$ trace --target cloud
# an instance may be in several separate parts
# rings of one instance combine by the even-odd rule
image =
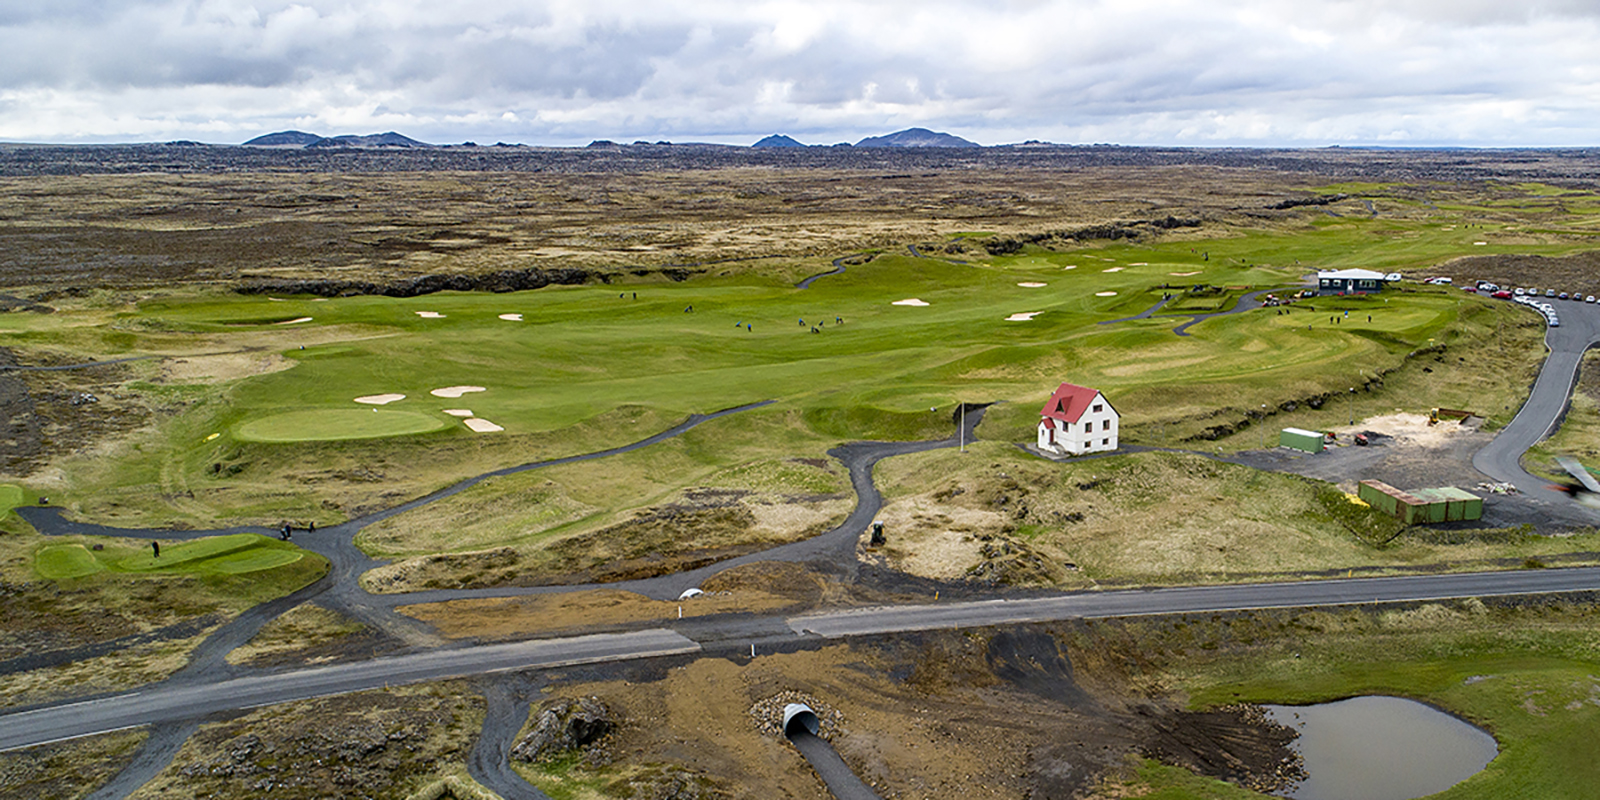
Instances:
[[[136,0],[129,2],[0,0],[0,138],[50,141],[194,138],[237,141],[270,130],[299,126],[330,134],[395,129],[432,141],[503,140],[569,144],[596,138],[749,141],[780,129],[823,144],[920,124],[992,143],[1022,138],[1186,144],[1312,144],[1378,142],[1465,144],[1592,144],[1600,130],[1592,111],[1600,99],[1600,7],[1586,0],[1509,3],[1491,0],[1334,0],[1310,5],[1254,0],[877,0],[768,0],[549,0],[543,3],[478,0]]]

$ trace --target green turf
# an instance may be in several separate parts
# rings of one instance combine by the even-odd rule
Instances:
[[[335,441],[419,434],[440,430],[452,424],[447,418],[431,416],[419,412],[362,407],[348,409],[332,408],[306,409],[274,414],[245,422],[239,425],[235,432],[238,438],[246,441],[271,442]]]
[[[21,487],[11,484],[0,484],[0,516],[7,514],[14,508],[25,503],[25,493]]]
[[[202,562],[202,567],[207,571],[231,574],[242,574],[274,568],[293,563],[301,559],[305,553],[285,550],[264,550],[257,547],[245,552],[237,552]]]
[[[53,580],[60,580],[81,577],[102,571],[106,568],[87,548],[80,544],[65,544],[51,546],[41,549],[36,556],[36,569],[41,576]]]
[[[188,288],[106,315],[111,324],[67,325],[55,314],[14,331],[26,344],[113,353],[169,346],[198,334],[279,349],[295,366],[218,385],[163,383],[155,363],[128,368],[150,377],[129,387],[183,411],[114,459],[83,460],[64,467],[84,512],[113,502],[133,513],[158,514],[158,497],[198,495],[185,513],[266,520],[326,514],[321,490],[352,474],[383,474],[394,491],[418,493],[482,469],[622,445],[655,431],[611,422],[642,408],[661,428],[692,414],[772,398],[780,403],[757,414],[780,415],[816,439],[923,439],[948,433],[948,410],[958,401],[1001,401],[985,418],[984,437],[1026,439],[1038,404],[1062,380],[1099,387],[1123,414],[1127,441],[1181,444],[1250,408],[1299,407],[1290,423],[1326,428],[1333,417],[1306,400],[1340,393],[1405,364],[1420,347],[1458,343],[1480,351],[1487,335],[1501,351],[1527,312],[1446,288],[1409,286],[1374,297],[1315,298],[1286,316],[1260,309],[1194,324],[1187,339],[1172,335],[1183,314],[1101,325],[1146,310],[1167,293],[1194,313],[1227,307],[1250,288],[1295,288],[1316,268],[1362,267],[1416,273],[1452,257],[1498,252],[1561,254],[1583,245],[1565,236],[1501,247],[1493,242],[1500,223],[1469,229],[1453,223],[1488,206],[1428,209],[1383,184],[1322,187],[1328,192],[1370,192],[1380,208],[1406,206],[1414,216],[1366,217],[1358,200],[1339,200],[1342,218],[1305,214],[1290,227],[1222,230],[1203,240],[1177,234],[991,257],[975,246],[966,263],[884,254],[800,291],[769,273],[732,271],[679,283],[630,285],[625,299],[614,286],[554,286],[521,294],[441,293],[419,297],[264,298]],[[1373,400],[1371,412],[1458,405],[1489,397],[1507,419],[1524,383],[1499,365],[1479,380],[1411,378],[1404,391]],[[475,435],[443,410],[464,408],[506,430]],[[431,396],[430,390],[463,383],[488,390],[454,399]],[[407,398],[374,411],[353,398],[382,392]],[[1031,322],[1006,321],[1017,312],[1038,312]],[[291,327],[270,323],[304,316],[314,320]],[[324,344],[288,344],[311,333]],[[915,296],[927,307],[891,305]],[[1219,287],[1215,292],[1188,293],[1195,284]],[[286,481],[312,491],[284,492]]]
[[[35,555],[34,568],[44,578],[58,580],[82,577],[100,572],[214,575],[239,575],[273,569],[298,562],[306,553],[289,543],[254,534],[234,534],[204,538],[192,541],[165,544],[158,558],[149,545],[130,541],[103,543],[103,550],[93,551],[81,543],[50,544],[39,549]]]

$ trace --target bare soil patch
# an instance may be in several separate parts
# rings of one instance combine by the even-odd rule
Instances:
[[[777,785],[796,797],[828,797],[801,757],[778,734],[769,712],[784,700],[809,697],[824,717],[823,733],[857,774],[885,798],[984,796],[1065,798],[1090,795],[1106,777],[1122,774],[1130,754],[1145,754],[1264,789],[1293,758],[1282,732],[1239,710],[1196,715],[1133,693],[1125,675],[1099,657],[1078,665],[1079,654],[1046,629],[1025,627],[913,635],[747,658],[702,658],[668,670],[663,674],[576,680],[552,687],[549,694],[562,698],[596,697],[621,720],[620,726],[588,751],[565,778],[580,774],[604,780],[616,770],[610,763],[665,764],[698,776],[736,798],[764,797]]]

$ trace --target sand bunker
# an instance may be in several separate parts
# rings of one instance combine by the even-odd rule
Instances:
[[[1200,274],[1200,271],[1193,271],[1189,272],[1175,272],[1169,273],[1169,275],[1179,277],[1186,277]]]
[[[445,318],[444,314],[438,312],[428,311],[419,311],[415,312],[419,317],[426,318]]]
[[[1095,293],[1095,296],[1100,297],[1106,297],[1115,296],[1117,293],[1114,291],[1103,291]]]
[[[1021,282],[1016,285],[1021,287],[1030,288],[1039,288],[1044,287],[1048,284],[1041,282]]]
[[[474,416],[473,411],[466,409],[446,409],[442,412],[448,415],[459,417],[470,417]]]
[[[464,424],[474,432],[483,433],[504,431],[503,427],[483,419],[477,418],[469,418],[464,420]]]
[[[898,306],[914,306],[923,307],[928,306],[931,304],[916,298],[903,299],[903,300],[894,301],[890,304]]]
[[[1486,241],[1477,241],[1472,244],[1475,246],[1484,246],[1488,244]]]
[[[307,316],[294,319],[286,320],[275,323],[277,325],[289,325],[302,323],[312,321],[312,317]]]
[[[1114,267],[1103,270],[1103,272],[1108,273],[1113,273],[1122,271],[1125,267]]]
[[[509,321],[523,321],[523,315],[519,313],[498,314],[498,319]]]
[[[431,390],[430,394],[443,398],[458,398],[467,393],[480,392],[486,391],[486,387],[476,386],[452,386]]]
[[[395,393],[380,394],[358,397],[353,400],[356,402],[371,405],[384,405],[404,399],[406,395]]]
[[[1147,266],[1149,262],[1132,262],[1127,266]]]
[[[1064,270],[1069,270],[1076,269],[1078,265],[1068,265],[1061,268]]]
[[[1022,312],[1013,314],[1011,316],[1007,317],[1005,321],[1032,321],[1033,318],[1043,312]]]
[[[284,302],[287,301],[283,298],[270,297],[270,295],[267,299],[274,302]]]

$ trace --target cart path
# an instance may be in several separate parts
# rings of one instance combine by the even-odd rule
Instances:
[[[486,708],[482,729],[470,752],[467,765],[469,775],[481,785],[496,793],[504,800],[552,800],[510,767],[510,753],[516,738],[529,715],[532,682],[525,675],[512,673],[489,676],[485,680],[484,692]]]
[[[809,289],[814,282],[821,278],[844,273],[847,267],[843,264],[844,259],[849,256],[841,256],[832,261],[833,269],[829,271],[810,276],[796,284],[796,288],[802,290]]]

